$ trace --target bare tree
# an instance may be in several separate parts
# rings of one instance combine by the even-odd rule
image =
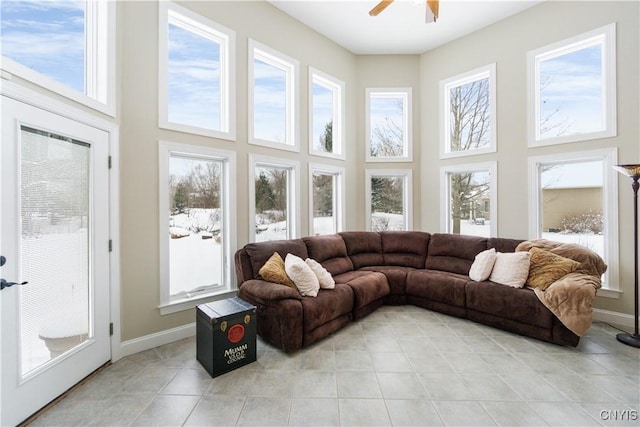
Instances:
[[[489,79],[481,79],[462,86],[456,87],[450,91],[450,112],[451,116],[450,125],[450,137],[451,151],[461,151],[483,147],[488,144],[491,130],[490,125],[490,114],[489,83]]]

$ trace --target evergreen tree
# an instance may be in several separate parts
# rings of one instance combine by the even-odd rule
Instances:
[[[269,180],[263,171],[260,171],[258,178],[255,181],[255,191],[256,209],[257,213],[261,213],[273,209],[275,205],[275,198],[273,190],[271,184]]]
[[[324,133],[321,136],[319,141],[322,149],[326,152],[332,153],[333,151],[332,126],[332,120],[325,125]]]
[[[184,213],[189,204],[189,186],[187,182],[182,179],[176,186],[173,198],[174,209],[179,213]]]

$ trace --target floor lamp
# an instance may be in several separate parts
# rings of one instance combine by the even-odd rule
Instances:
[[[634,310],[635,328],[633,334],[627,333],[620,333],[616,335],[617,340],[627,345],[640,348],[640,337],[638,328],[639,324],[638,301],[638,199],[638,190],[640,187],[639,178],[640,180],[640,164],[632,164],[628,165],[620,165],[614,166],[614,169],[632,179],[632,187],[634,194],[633,205],[634,203]]]

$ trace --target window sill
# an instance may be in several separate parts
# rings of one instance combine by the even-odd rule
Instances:
[[[623,292],[621,290],[608,288],[601,288],[597,290],[596,296],[599,297],[614,299],[619,299]]]
[[[173,301],[169,303],[158,306],[161,315],[165,315],[179,312],[189,310],[201,304],[224,299],[235,296],[238,292],[235,290],[226,290],[215,293],[212,293],[195,298],[186,298]]]

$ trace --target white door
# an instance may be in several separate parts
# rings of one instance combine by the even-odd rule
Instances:
[[[0,341],[1,345],[0,368],[0,426],[16,425],[50,402],[110,359],[109,308],[109,209],[108,164],[109,140],[106,132],[2,96],[1,100],[2,110],[2,143],[0,151],[1,203],[0,226],[0,254],[7,260],[0,270],[5,285],[15,282],[29,282],[24,285],[13,285],[0,291]]]

